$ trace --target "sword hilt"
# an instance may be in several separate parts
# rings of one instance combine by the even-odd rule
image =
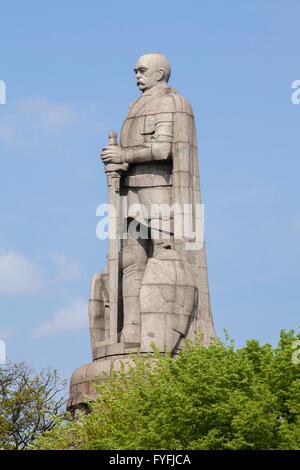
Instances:
[[[116,172],[125,171],[128,169],[128,163],[117,163],[119,164],[113,163],[109,163],[105,165],[105,172],[108,173]],[[109,146],[116,146],[118,145],[117,140],[117,132],[113,131],[109,131]],[[118,176],[121,177],[120,173]],[[117,176],[117,174],[114,175]]]
[[[109,134],[109,144],[107,145],[118,145],[117,140],[117,132],[113,131],[112,130]]]

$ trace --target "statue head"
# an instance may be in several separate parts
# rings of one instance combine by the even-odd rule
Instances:
[[[137,63],[134,68],[134,72],[136,73],[137,81],[137,85],[142,92],[150,89],[159,84],[167,84],[170,76],[171,70],[170,65],[167,59],[163,54],[159,53],[149,53],[142,56],[138,59]]]

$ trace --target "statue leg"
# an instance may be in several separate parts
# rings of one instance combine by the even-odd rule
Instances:
[[[159,188],[144,188],[140,190],[140,199],[145,205],[149,199],[152,204],[160,204],[160,212],[152,211],[147,207],[152,219],[148,220],[151,237],[148,242],[148,258],[141,284],[140,295],[141,323],[141,348],[143,352],[152,350],[153,341],[162,353],[165,347],[175,355],[180,347],[182,337],[190,337],[195,327],[197,312],[195,284],[195,279],[193,273],[193,267],[188,261],[183,254],[175,250],[173,230],[174,220],[174,214],[169,210],[170,188],[166,187]]]
[[[109,308],[108,285],[108,276],[107,267],[106,265],[101,274],[97,273],[93,276],[90,290],[89,305],[89,319],[90,335],[93,358],[93,360],[97,359],[102,352],[100,344],[109,338]]]
[[[121,341],[125,343],[125,347],[131,348],[140,347],[141,329],[141,319],[139,298],[141,283],[147,261],[147,250],[148,240],[141,238],[135,239],[130,236],[130,229],[127,238],[122,241],[122,247],[121,251],[122,255],[122,263],[121,267],[122,273],[123,320],[123,327],[121,335]]]

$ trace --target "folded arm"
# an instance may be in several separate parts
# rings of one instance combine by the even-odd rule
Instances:
[[[151,161],[162,161],[170,159],[172,154],[173,126],[173,115],[170,113],[162,113],[154,116],[153,129],[144,129],[148,132],[143,133],[150,136],[150,142],[137,147],[122,148],[119,146],[106,146],[102,151],[101,157],[104,163],[139,163]]]

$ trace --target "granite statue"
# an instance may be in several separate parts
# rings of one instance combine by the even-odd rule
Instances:
[[[163,354],[166,347],[175,358],[181,348],[183,338],[194,338],[195,331],[200,329],[203,333],[204,343],[208,344],[215,335],[210,302],[203,228],[203,218],[200,191],[196,129],[192,108],[189,102],[168,84],[171,72],[170,64],[165,56],[159,53],[148,53],[139,58],[134,68],[137,84],[142,94],[130,106],[120,133],[119,144],[115,132],[110,132],[109,143],[101,150],[101,157],[107,177],[110,207],[109,222],[117,234],[110,237],[107,267],[93,276],[90,293],[89,318],[93,363],[78,368],[72,376],[70,392],[69,408],[79,406],[84,394],[92,393],[86,380],[111,369],[112,362],[118,363],[131,352],[149,352],[153,341]]]

